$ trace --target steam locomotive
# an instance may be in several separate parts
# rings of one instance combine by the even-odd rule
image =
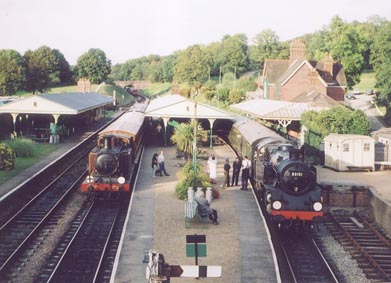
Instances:
[[[137,102],[126,112],[105,129],[98,133],[98,137],[96,145],[89,154],[88,175],[81,185],[81,191],[91,193],[98,194],[105,198],[109,198],[111,194],[122,193],[131,191],[130,183],[136,163],[142,151],[143,137],[145,126],[145,111],[148,105],[149,100],[145,99]]]
[[[300,156],[300,151],[289,141],[285,139],[270,129],[256,122],[240,116],[234,123],[229,133],[228,138],[234,150],[243,156],[246,155],[251,159],[252,166],[250,172],[250,180],[257,195],[266,205],[266,210],[273,222],[286,226],[299,223],[300,224],[311,223],[323,217],[323,210],[321,192],[321,187],[317,184],[316,173],[316,168],[305,163]]]

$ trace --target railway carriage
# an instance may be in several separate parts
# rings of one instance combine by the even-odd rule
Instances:
[[[148,104],[148,100],[143,102],[134,104],[132,108],[121,116],[98,134],[97,143],[89,155],[88,166],[88,175],[81,187],[81,192],[90,192],[102,194],[108,194],[122,192],[127,192],[131,191],[130,182],[133,174],[134,166],[142,147],[145,124],[145,110]]]
[[[321,189],[316,182],[316,171],[314,167],[306,164],[300,157],[300,152],[293,144],[270,129],[256,122],[245,118],[241,117],[236,120],[231,129],[228,138],[234,150],[240,155],[247,155],[251,160],[252,166],[250,172],[250,178],[255,192],[260,200],[265,202],[267,212],[273,221],[285,225],[292,225],[294,222],[301,223],[311,222],[318,219],[323,216],[322,206]]]

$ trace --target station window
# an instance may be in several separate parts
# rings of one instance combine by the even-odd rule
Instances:
[[[343,146],[343,152],[349,152],[349,144],[348,143],[344,143]]]
[[[370,144],[368,143],[364,143],[364,151],[370,151]]]

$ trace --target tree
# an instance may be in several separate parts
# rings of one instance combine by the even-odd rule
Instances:
[[[373,44],[373,48],[371,56],[371,62],[373,65],[376,75],[376,83],[375,87],[378,89],[379,93],[377,97],[378,102],[386,107],[386,113],[385,117],[387,122],[391,123],[391,59],[391,23],[387,23],[380,28],[379,32],[376,36]]]
[[[364,39],[357,31],[352,25],[346,25],[342,27],[338,27],[338,31],[334,33],[334,39],[331,50],[331,53],[334,59],[341,61],[344,68],[348,86],[350,89],[355,85],[360,82],[361,73],[363,69],[364,63],[364,55],[366,48],[366,43]]]
[[[25,80],[25,69],[23,65],[23,59],[21,55],[17,51],[13,50],[0,50],[0,96],[12,95],[16,93],[16,90],[22,87]]]
[[[245,34],[237,34],[233,36],[228,35],[224,36],[221,43],[221,49],[216,59],[219,66],[222,66],[223,73],[232,72],[236,72],[235,75],[243,73],[248,70],[248,51],[247,38]]]
[[[105,81],[110,73],[111,69],[111,61],[107,58],[105,53],[101,49],[91,49],[87,50],[89,51],[78,58],[76,68],[77,76],[80,78],[88,78],[92,83],[96,83],[98,84]]]
[[[51,86],[57,85],[64,82],[69,82],[72,76],[69,65],[62,54],[58,50],[54,49],[53,50],[46,46],[43,46],[34,51],[29,50],[25,52],[24,57],[27,72],[26,73],[26,82],[25,89],[33,92],[37,91],[42,92]]]
[[[200,45],[194,45],[179,53],[177,60],[175,64],[175,71],[174,78],[179,82],[183,82],[188,81],[192,85],[201,82],[205,81],[208,77],[208,60],[205,52]]]
[[[316,148],[319,148],[320,143],[329,133],[344,134],[352,134],[369,135],[370,129],[370,123],[364,112],[360,110],[355,110],[353,111],[343,107],[339,107],[319,112],[311,111],[305,112],[301,117],[301,123],[309,130],[309,134],[311,137],[307,143]]]
[[[259,69],[262,69],[264,64],[265,59],[272,59],[279,58],[281,51],[282,47],[280,44],[278,35],[270,29],[265,29],[260,33],[256,35],[253,41],[255,42],[254,48],[251,48],[250,56],[252,61],[256,62]]]

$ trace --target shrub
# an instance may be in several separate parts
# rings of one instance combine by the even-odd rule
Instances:
[[[15,154],[12,149],[11,147],[10,147],[6,144],[0,144],[0,170],[11,170],[15,168]]]
[[[16,138],[6,141],[7,145],[11,147],[17,157],[34,157],[36,154],[36,149],[33,143],[30,139],[20,138]]]
[[[192,162],[187,162],[183,168],[182,172],[180,173],[179,180],[176,186],[176,193],[178,198],[182,200],[186,198],[187,197],[187,193],[188,187],[192,187],[195,188],[200,187],[204,188],[212,186],[211,185],[209,180],[210,179],[198,163],[197,166],[197,175],[194,175],[193,165]]]

